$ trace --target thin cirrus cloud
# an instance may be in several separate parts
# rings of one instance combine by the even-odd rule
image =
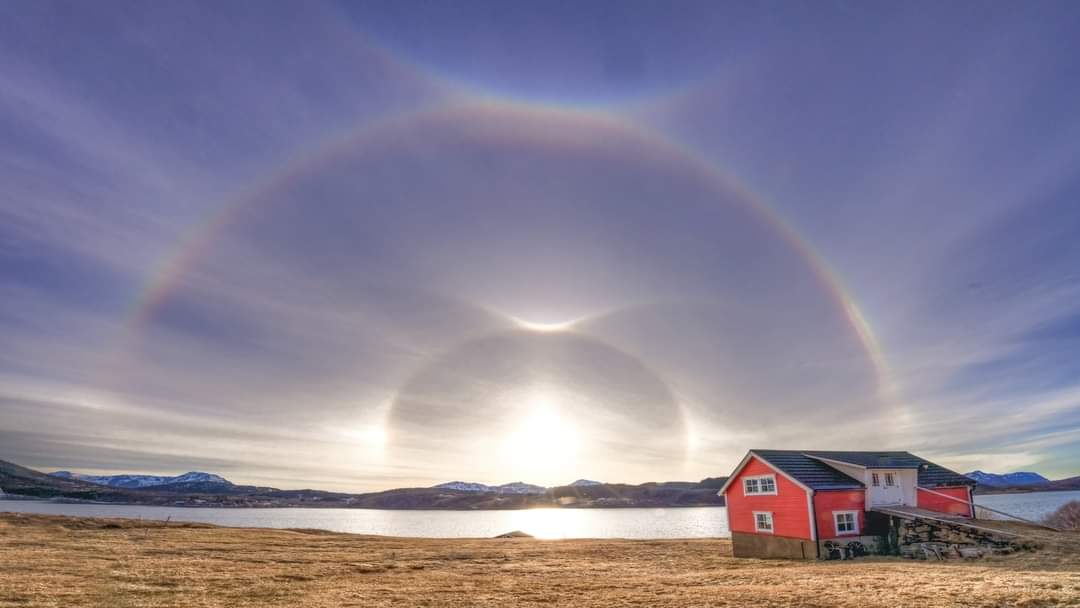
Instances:
[[[0,87],[0,272],[0,457],[33,466],[103,472],[211,469],[244,483],[360,490],[468,479],[560,483],[583,477],[625,482],[723,475],[747,447],[909,448],[959,468],[1034,468],[1050,476],[1076,474],[1080,422],[1075,382],[1078,221],[1074,106],[1080,85],[1054,75],[1074,57],[1076,10],[1062,4],[980,14],[974,29],[964,8],[886,7],[848,11],[694,5],[678,16],[631,4],[588,3],[561,11],[484,11],[489,26],[474,32],[466,11],[453,19],[389,4],[252,7],[239,4],[162,7],[113,4],[82,16],[79,6],[26,5],[4,9]]]

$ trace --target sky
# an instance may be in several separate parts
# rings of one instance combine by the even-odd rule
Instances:
[[[47,471],[174,474],[205,469],[242,483],[362,492],[458,480],[560,484],[583,478],[634,483],[727,475],[748,448],[908,450],[957,470],[1034,470],[1055,479],[1080,474],[1080,70],[1080,5],[1069,2],[505,2],[55,2],[8,0],[0,12],[0,458]]]

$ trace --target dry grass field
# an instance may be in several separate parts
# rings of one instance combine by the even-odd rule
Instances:
[[[640,541],[606,540],[543,541],[528,539],[453,540],[388,538],[315,532],[219,528],[205,525],[70,518],[0,513],[0,606],[200,607],[447,606],[818,606],[822,607],[969,606],[1080,606],[1080,541],[1072,534],[1040,552],[971,562],[919,562],[871,557],[851,562],[806,562],[733,559],[726,540]]]

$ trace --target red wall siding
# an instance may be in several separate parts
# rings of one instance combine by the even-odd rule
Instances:
[[[829,539],[838,537],[835,528],[834,511],[858,511],[858,526],[859,534],[865,529],[865,490],[859,490],[819,490],[814,497],[818,535],[819,539]],[[858,534],[845,534],[842,536],[854,536]]]
[[[768,511],[773,513],[774,527],[773,535],[811,540],[810,521],[806,491],[755,457],[752,457],[738,474],[726,491],[727,507],[730,527],[733,532],[755,533],[753,511]],[[751,475],[775,474],[778,494],[763,496],[744,496],[742,478]]]
[[[917,507],[944,513],[967,516],[972,516],[970,505],[962,503],[929,493],[919,489],[917,493]],[[967,487],[950,487],[946,488],[931,488],[936,492],[966,501],[970,500]]]

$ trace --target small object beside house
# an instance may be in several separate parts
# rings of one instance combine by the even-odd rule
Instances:
[[[975,482],[969,478],[907,452],[762,450],[749,450],[719,492],[726,500],[728,521],[735,557],[822,558],[837,554],[839,547],[881,547],[897,536],[893,518],[876,508],[911,507],[922,511],[939,513],[953,521],[974,517],[971,494]]]

